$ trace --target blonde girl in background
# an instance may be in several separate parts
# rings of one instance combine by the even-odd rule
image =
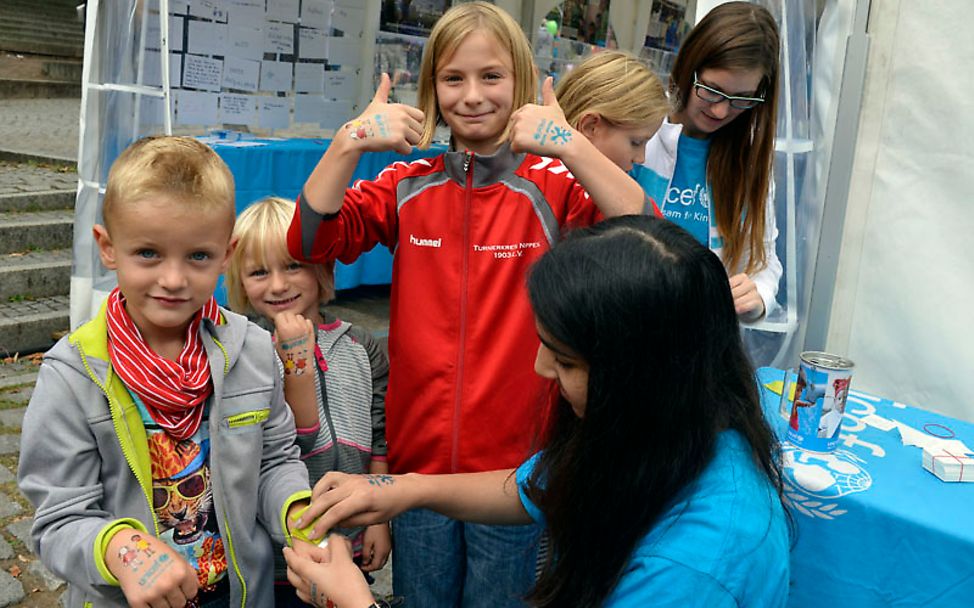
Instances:
[[[334,264],[310,265],[295,261],[287,252],[285,237],[295,204],[285,199],[270,197],[256,202],[239,215],[232,235],[236,245],[226,276],[229,305],[237,312],[244,313],[275,334],[275,346],[283,367],[285,398],[294,415],[301,456],[312,484],[328,471],[355,473],[386,473],[385,400],[389,361],[376,340],[366,329],[338,320],[322,307],[334,297]],[[392,547],[388,523],[382,525],[342,530],[350,538],[361,569],[367,573],[384,567]],[[278,552],[276,563],[276,601],[278,607],[303,605],[286,582],[284,563]]]

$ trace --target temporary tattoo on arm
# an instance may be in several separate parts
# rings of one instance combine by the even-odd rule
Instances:
[[[324,608],[334,606],[328,602],[325,592],[319,592],[315,583],[311,583],[310,590],[310,598],[313,605],[319,608]]]
[[[308,359],[305,357],[296,357],[288,352],[283,363],[285,376],[291,375],[298,376],[302,375],[308,371]]]
[[[391,475],[385,474],[373,474],[365,476],[370,485],[379,486],[387,486],[395,484],[395,479]]]
[[[280,341],[280,348],[285,351],[294,349],[299,346],[307,345],[309,339],[308,336],[300,336],[295,338]]]
[[[169,554],[162,554],[148,569],[139,580],[139,585],[144,587],[153,585],[163,573],[165,573],[172,565]]]
[[[127,567],[135,571],[143,565],[143,561],[139,558],[137,548],[127,545],[123,545],[118,552],[118,557],[124,567]]]
[[[544,146],[550,138],[551,144],[558,145],[566,145],[572,140],[572,134],[569,130],[557,125],[552,120],[542,120],[539,124],[537,129],[534,135],[534,139]]]
[[[388,126],[384,114],[377,114],[366,120],[355,119],[346,124],[345,127],[349,132],[350,139],[359,140],[375,137],[384,137],[388,136]]]

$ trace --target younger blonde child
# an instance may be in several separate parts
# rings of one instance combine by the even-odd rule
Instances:
[[[295,418],[298,444],[312,483],[329,471],[356,473],[386,473],[385,407],[388,361],[378,342],[367,330],[342,321],[325,311],[323,305],[334,297],[334,264],[314,265],[295,261],[287,252],[285,241],[287,228],[294,211],[295,202],[271,196],[252,205],[239,215],[233,234],[235,246],[226,275],[229,305],[236,311],[257,317],[253,320],[275,333],[277,351],[284,370],[284,393]],[[392,548],[388,523],[348,531],[365,573],[383,568]],[[285,579],[282,559],[278,559],[279,603],[292,601],[293,591],[282,589]]]

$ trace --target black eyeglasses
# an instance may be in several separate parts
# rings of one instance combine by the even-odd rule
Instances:
[[[697,97],[709,103],[714,104],[727,100],[732,108],[745,110],[753,108],[766,100],[762,97],[755,97],[733,96],[699,82],[695,71],[693,86]]]

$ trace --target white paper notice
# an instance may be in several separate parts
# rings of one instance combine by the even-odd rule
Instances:
[[[321,29],[328,27],[329,25],[328,21],[332,10],[333,4],[330,0],[303,0],[301,8],[301,25]]]
[[[294,123],[320,123],[325,117],[325,112],[326,102],[323,96],[317,95],[294,95]]]
[[[199,17],[204,19],[213,20],[215,12],[215,6],[213,0],[192,0],[189,9],[189,14],[193,16]]]
[[[348,99],[356,97],[355,85],[352,73],[335,71],[330,71],[325,72],[325,93],[329,98],[344,99]]]
[[[290,119],[289,120],[290,101],[288,98],[266,97],[258,97],[258,103],[259,111],[258,122],[260,127],[265,128],[277,129],[289,127]]]
[[[294,26],[289,23],[275,23],[271,22],[266,24],[264,29],[265,35],[265,41],[264,48],[265,52],[291,55],[294,54]]]
[[[169,47],[170,51],[179,51],[183,50],[183,37],[184,17],[176,16],[170,16],[169,21]],[[146,48],[153,49],[161,49],[161,40],[160,21],[157,14],[149,14],[146,33]]]
[[[263,57],[264,37],[263,33],[260,29],[256,29],[231,25],[228,29],[228,39],[226,53],[227,57],[233,56],[239,58],[260,61]]]
[[[295,81],[294,88],[296,92],[305,93],[315,93],[320,95],[324,95],[324,66],[320,64],[310,64],[296,63],[294,75]]]
[[[244,125],[257,125],[257,108],[256,97],[247,95],[231,94],[220,94],[220,122],[227,124]]]
[[[215,55],[224,56],[226,47],[227,25],[198,21],[189,21],[188,52],[204,55]]]
[[[176,14],[185,15],[188,11],[188,4],[187,0],[170,0],[168,4],[170,14]],[[160,4],[158,0],[150,0],[148,6],[151,11],[158,13]]]
[[[261,61],[260,85],[260,89],[266,91],[276,91],[281,92],[290,91],[292,87],[292,70],[293,64],[288,62],[265,61]]]
[[[212,125],[218,123],[218,95],[213,93],[186,91],[175,91],[177,112],[177,124],[204,125]]]
[[[267,18],[287,22],[294,23],[298,21],[299,17],[299,0],[267,0]]]
[[[326,59],[327,39],[323,30],[302,27],[299,31],[299,57],[305,59]]]
[[[362,58],[363,46],[359,38],[328,37],[328,60],[329,64],[335,64],[345,66],[359,66],[362,62]]]
[[[264,0],[228,0],[228,21],[231,25],[235,26],[251,28],[260,28],[264,25],[265,13]]]
[[[365,13],[364,9],[360,8],[351,7],[336,5],[332,14],[332,18],[331,27],[338,30],[342,31],[346,37],[360,37],[364,29]]]
[[[320,123],[322,128],[331,129],[338,129],[352,117],[352,101],[333,101],[327,103],[325,107],[324,116]]]
[[[164,101],[161,97],[145,96],[141,96],[139,123],[143,125],[162,125],[164,121]]]
[[[161,70],[161,53],[157,51],[146,50],[144,57],[143,76],[143,83],[152,86],[162,87]],[[169,69],[170,73],[170,88],[179,87],[181,82],[181,65],[182,55],[173,53],[170,53]]]
[[[219,91],[221,87],[221,82],[223,70],[223,60],[193,55],[186,55],[182,82],[184,87],[200,89],[211,91]]]
[[[260,70],[260,62],[236,58],[234,57],[229,57],[225,60],[222,82],[222,88],[250,91],[254,91],[258,90]]]

